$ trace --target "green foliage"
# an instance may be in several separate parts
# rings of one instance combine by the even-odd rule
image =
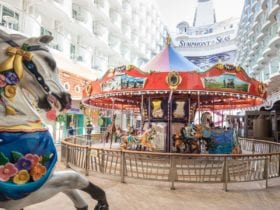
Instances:
[[[9,160],[1,151],[0,153],[0,165],[4,165],[9,162]]]
[[[64,114],[60,114],[56,117],[56,121],[60,123],[65,122],[66,119]]]
[[[19,159],[23,157],[23,153],[22,155],[21,153],[14,151],[11,152],[14,162],[15,162]]]
[[[43,155],[41,161],[39,162],[43,165],[45,165],[45,163],[46,163],[50,160],[51,160],[54,154],[53,153],[49,153],[51,154]]]

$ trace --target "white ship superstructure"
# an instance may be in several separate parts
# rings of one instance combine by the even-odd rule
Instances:
[[[63,69],[83,76],[86,78],[92,78],[97,75],[100,76],[109,68],[124,64],[133,64],[140,67],[161,50],[164,45],[166,30],[160,18],[157,10],[152,3],[142,0],[55,0],[0,0],[0,16],[1,28],[10,32],[19,32],[27,36],[37,36],[45,34],[50,34],[55,38],[50,46],[54,49],[54,53],[59,55],[58,62]],[[74,62],[74,69],[65,63]],[[87,68],[79,71],[77,64]]]
[[[174,43],[178,51],[192,62],[201,68],[201,70],[206,70],[217,63],[234,63],[237,49],[236,42],[236,38],[239,21],[239,18],[230,18],[223,21],[217,22],[212,0],[197,0],[197,6],[193,26],[190,26],[187,22],[183,21],[177,25],[177,31],[171,35],[174,37]]]
[[[238,32],[238,54],[236,63],[241,65],[247,72],[250,76],[267,84],[269,89],[269,96],[266,105],[269,109],[276,101],[280,100],[280,68],[279,64],[280,60],[280,0],[246,0],[245,3],[242,14]]]

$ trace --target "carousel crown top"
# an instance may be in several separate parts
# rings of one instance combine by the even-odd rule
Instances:
[[[194,64],[186,58],[177,52],[172,45],[172,42],[170,37],[168,36],[166,40],[166,47],[157,55],[150,61],[145,65],[144,70],[145,71],[156,71],[160,72],[173,71],[178,71],[185,72],[190,71],[199,70],[199,67]]]

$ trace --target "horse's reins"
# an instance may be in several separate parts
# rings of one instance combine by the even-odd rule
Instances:
[[[38,71],[36,66],[32,60],[24,60],[22,61],[27,70],[34,76],[37,81],[46,92],[48,93],[50,92],[50,88],[49,87],[42,76]],[[23,44],[23,46],[21,47],[16,43],[12,40],[8,39],[4,40],[5,42],[11,46],[16,48],[21,49],[28,52],[33,51],[42,50],[48,52],[48,50],[47,49],[40,46],[41,45],[30,46],[27,44]]]

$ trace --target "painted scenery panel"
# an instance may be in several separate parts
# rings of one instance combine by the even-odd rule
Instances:
[[[109,80],[101,84],[102,91],[123,90],[121,89],[135,89],[142,88],[144,87],[146,78],[142,78],[134,77],[126,75],[118,75]]]
[[[241,80],[234,75],[232,74],[225,74],[215,77],[205,77],[203,80],[205,88],[212,89],[210,88],[217,89],[231,89],[239,91],[248,92],[249,88],[249,83],[246,82]]]

